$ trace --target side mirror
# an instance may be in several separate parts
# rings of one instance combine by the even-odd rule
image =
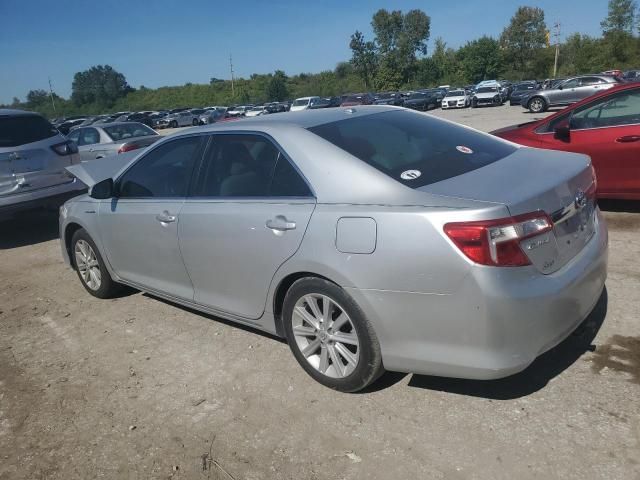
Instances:
[[[97,183],[91,187],[89,195],[91,198],[98,199],[108,199],[114,197],[114,183],[112,178],[108,178]]]
[[[569,121],[564,121],[557,125],[554,129],[554,138],[565,142],[569,142],[571,137],[570,130],[571,132]]]

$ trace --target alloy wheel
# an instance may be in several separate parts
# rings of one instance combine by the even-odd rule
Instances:
[[[74,250],[75,258],[75,262],[83,282],[92,290],[97,290],[100,288],[102,281],[102,277],[99,263],[96,255],[93,249],[89,243],[81,239],[76,242]]]
[[[332,378],[343,378],[349,376],[355,369],[358,364],[360,353],[359,339],[353,322],[344,309],[336,302],[326,295],[311,293],[302,297],[296,302],[291,319],[295,341],[302,355],[313,368],[322,374]]]
[[[536,113],[542,112],[543,108],[543,103],[541,99],[537,98],[531,101],[530,106],[531,110]]]

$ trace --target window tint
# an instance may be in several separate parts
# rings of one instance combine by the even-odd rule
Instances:
[[[258,135],[222,135],[215,135],[205,156],[202,169],[194,196],[203,197],[253,197],[276,196],[306,196],[310,193],[304,181],[270,140]]]
[[[575,110],[571,119],[571,128],[576,130],[583,129],[609,127],[615,126],[640,124],[640,89],[636,90],[624,91],[581,107]]]
[[[119,196],[124,198],[173,197],[182,197],[186,195],[195,159],[195,155],[200,143],[200,136],[177,139],[166,143],[154,149],[137,161],[119,180]]]
[[[492,163],[514,152],[516,148],[487,135],[447,123],[427,115],[406,111],[394,111],[347,119],[310,128],[309,130],[407,186],[419,187],[460,175]],[[401,174],[408,170],[418,170],[421,175],[402,180]]]
[[[601,78],[595,77],[583,77],[581,81],[581,85],[584,86],[603,84],[607,82],[604,82]]]
[[[79,130],[74,130],[67,135],[67,138],[73,141],[77,144],[79,143],[79,138],[81,131]]]
[[[0,116],[0,147],[14,147],[46,139],[57,135],[58,131],[44,118],[38,115],[18,115],[16,116]]]
[[[83,128],[80,132],[80,137],[78,143],[79,146],[96,144],[100,142],[99,134],[97,130],[93,128]]]
[[[571,79],[573,80],[569,80],[561,84],[562,88],[565,89],[575,88],[579,86],[579,79]]]

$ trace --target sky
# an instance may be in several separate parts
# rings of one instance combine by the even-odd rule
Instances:
[[[289,74],[333,69],[337,63],[350,59],[349,36],[357,29],[372,39],[370,23],[372,15],[380,8],[406,11],[416,8],[425,11],[431,18],[430,47],[437,37],[442,37],[448,45],[454,48],[485,34],[498,37],[520,4],[538,6],[544,10],[547,25],[560,20],[563,37],[573,32],[600,35],[600,22],[607,14],[607,0],[560,1],[556,0],[458,0],[454,2],[437,0],[157,0],[0,0],[0,103],[10,103],[14,96],[23,100],[30,89],[47,89],[50,77],[55,92],[64,97],[69,97],[74,73],[99,64],[108,64],[125,75],[129,84],[136,88],[142,85],[151,88],[188,83],[207,83],[211,77],[229,79],[229,54],[233,56],[235,76],[247,77],[253,73],[268,73],[280,68]]]

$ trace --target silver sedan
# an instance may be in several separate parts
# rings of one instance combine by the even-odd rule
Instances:
[[[161,138],[157,132],[142,123],[134,122],[118,122],[77,128],[68,134],[67,138],[73,141],[77,144],[81,160],[86,161],[97,159],[110,155],[127,152],[149,146]]]
[[[523,148],[459,125],[405,109],[382,106],[366,106],[267,116],[192,129],[170,136],[138,154],[68,168],[91,188],[88,195],[68,201],[60,211],[61,251],[89,293],[100,298],[111,297],[123,285],[286,338],[297,361],[317,382],[342,391],[357,391],[374,381],[385,370],[491,380],[523,370],[539,355],[564,339],[587,317],[604,289],[607,262],[607,229],[595,202],[595,175],[588,156]]]

